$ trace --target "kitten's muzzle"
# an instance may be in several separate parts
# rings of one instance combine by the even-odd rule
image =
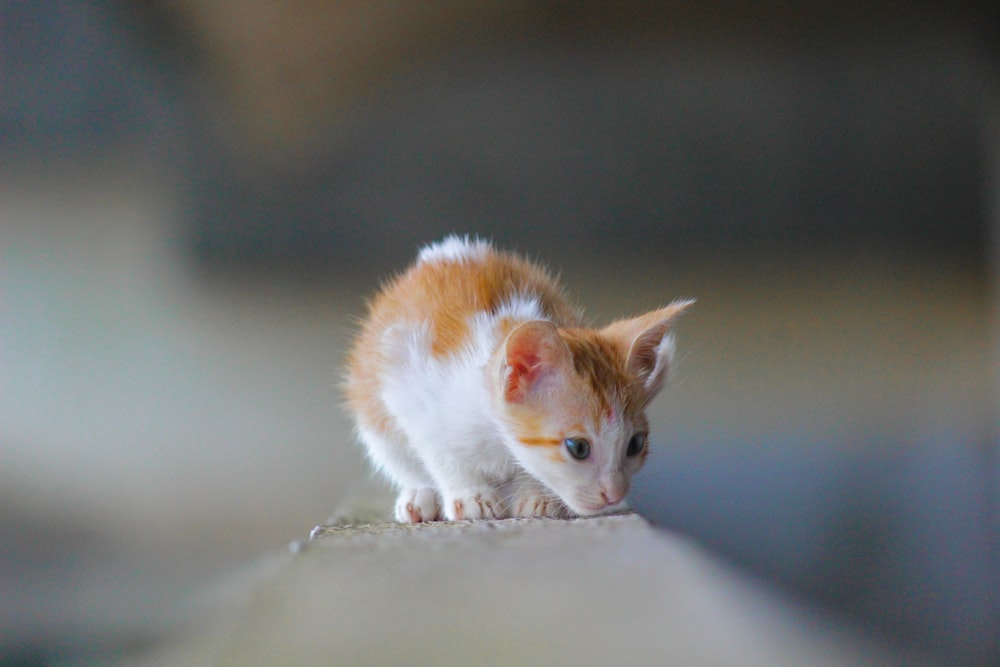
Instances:
[[[603,502],[608,506],[616,505],[624,500],[628,491],[629,483],[622,471],[603,474],[599,480],[600,495]]]

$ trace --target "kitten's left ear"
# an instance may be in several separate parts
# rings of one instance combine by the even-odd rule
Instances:
[[[503,397],[510,403],[525,403],[539,394],[539,390],[552,383],[560,370],[573,365],[569,349],[559,335],[556,326],[549,321],[528,321],[515,328],[503,343],[504,357]]]
[[[660,389],[667,375],[672,359],[674,348],[673,337],[668,334],[669,329],[678,316],[695,303],[694,299],[674,302],[663,308],[643,314],[637,317],[616,322],[606,327],[602,333],[616,341],[627,351],[627,366],[639,378],[646,393],[650,397]]]

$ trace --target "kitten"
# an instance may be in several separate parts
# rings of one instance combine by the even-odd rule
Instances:
[[[402,522],[536,516],[565,517],[603,513],[623,506],[631,478],[647,458],[648,422],[643,411],[665,382],[675,345],[668,327],[693,301],[682,301],[596,330],[585,327],[580,311],[570,305],[560,286],[544,269],[517,256],[494,249],[488,242],[452,236],[422,249],[415,265],[383,287],[373,301],[349,357],[345,395],[372,463],[399,489],[394,518]]]

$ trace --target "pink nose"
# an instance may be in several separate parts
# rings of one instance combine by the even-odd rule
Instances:
[[[604,501],[608,506],[615,505],[622,501],[625,495],[624,493],[616,492],[609,494],[609,492],[602,490],[601,495]]]
[[[628,489],[628,485],[623,476],[619,474],[614,474],[606,477],[602,480],[600,486],[601,492],[601,496],[607,505],[614,505],[619,503],[625,498]]]

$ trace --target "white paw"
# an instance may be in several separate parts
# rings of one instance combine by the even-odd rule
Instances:
[[[484,490],[449,499],[445,504],[445,517],[450,520],[469,520],[502,518],[504,512],[499,498],[494,490]]]
[[[560,518],[569,518],[575,515],[558,496],[538,481],[530,480],[519,480],[507,486],[507,492],[510,499],[510,516],[524,518],[537,517]]]
[[[401,523],[416,523],[439,520],[441,518],[440,505],[437,493],[433,488],[425,487],[416,489],[404,489],[398,496],[395,507],[395,519]]]
[[[512,504],[511,517],[534,517],[567,518],[573,515],[561,500],[548,493],[523,493],[515,497]]]

